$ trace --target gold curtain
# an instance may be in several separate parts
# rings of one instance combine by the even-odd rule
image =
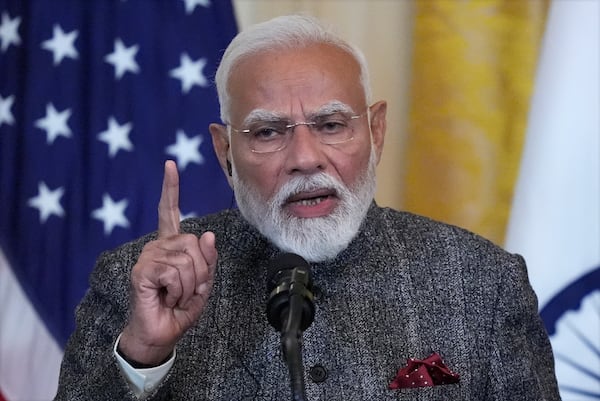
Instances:
[[[415,5],[415,30],[409,124],[406,146],[402,206],[406,209],[470,229],[500,244],[503,240],[519,165],[539,46],[541,41],[548,4],[546,0],[416,0]]]

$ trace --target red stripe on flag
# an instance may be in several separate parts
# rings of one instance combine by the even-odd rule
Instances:
[[[0,393],[0,401],[6,401],[6,400],[3,396],[1,392]]]

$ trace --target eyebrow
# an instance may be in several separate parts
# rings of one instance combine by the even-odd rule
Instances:
[[[309,120],[313,119],[317,117],[325,116],[339,113],[346,114],[354,114],[354,110],[348,105],[338,100],[334,100],[322,106],[314,112],[308,114],[308,118]]]
[[[266,121],[270,121],[287,120],[287,117],[280,113],[264,109],[254,109],[248,114],[242,122],[243,126],[247,126],[253,123],[257,122]]]
[[[347,104],[337,100],[334,100],[323,105],[316,110],[307,114],[306,119],[308,121],[324,116],[338,113],[349,114],[355,114],[354,110]],[[242,123],[244,127],[256,122],[267,121],[291,121],[290,118],[282,113],[272,111],[264,109],[253,109],[246,117]]]

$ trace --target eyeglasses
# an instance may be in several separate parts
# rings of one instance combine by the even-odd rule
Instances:
[[[350,141],[354,139],[354,121],[368,115],[369,108],[365,112],[359,115],[351,115],[341,112],[330,114],[316,116],[312,120],[304,122],[292,122],[285,120],[274,120],[254,121],[245,129],[236,129],[230,126],[231,130],[237,133],[245,134],[248,139],[251,151],[255,153],[270,153],[282,150],[288,145],[290,141],[295,128],[301,125],[307,126],[312,133],[318,137],[321,143],[328,145],[335,145]]]

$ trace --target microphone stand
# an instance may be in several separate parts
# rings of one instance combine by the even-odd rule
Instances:
[[[301,342],[302,332],[300,329],[300,323],[302,319],[305,286],[292,280],[289,290],[289,301],[288,316],[282,329],[281,341],[284,358],[288,367],[290,378],[293,401],[306,401],[301,348]]]

